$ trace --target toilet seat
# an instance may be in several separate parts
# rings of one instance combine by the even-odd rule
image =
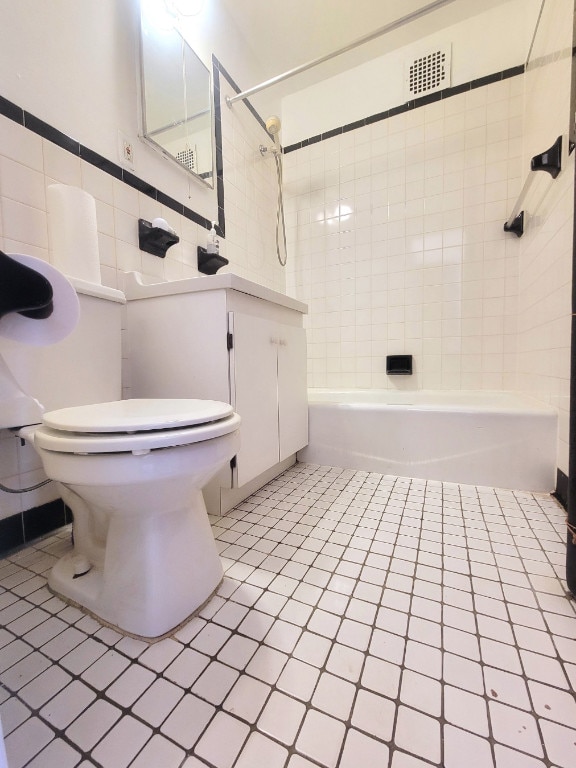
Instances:
[[[234,413],[231,405],[219,401],[188,399],[134,399],[67,408],[49,412],[43,415],[43,425],[35,431],[34,440],[38,447],[48,451],[67,453],[98,453],[147,452],[151,450],[189,444],[212,439],[229,433],[239,428],[241,418]]]

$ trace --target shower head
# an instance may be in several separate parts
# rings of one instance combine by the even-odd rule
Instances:
[[[280,132],[281,127],[281,123],[279,117],[275,116],[271,116],[266,120],[265,125],[266,129],[269,134],[274,137]]]

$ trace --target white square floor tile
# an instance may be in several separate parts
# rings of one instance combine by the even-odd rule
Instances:
[[[312,699],[312,705],[317,709],[327,714],[347,722],[349,717],[356,692],[356,686],[349,682],[326,672],[321,674]]]
[[[176,705],[183,695],[183,690],[174,684],[160,678],[155,681],[135,703],[132,708],[132,712],[148,724],[154,727],[159,727]]]
[[[67,737],[83,751],[86,752],[93,748],[121,716],[121,711],[116,707],[102,700],[97,700],[80,715],[68,728],[65,732]]]
[[[168,638],[152,643],[124,636],[50,594],[45,585],[46,571],[70,546],[69,529],[39,541],[0,562],[0,622],[1,673],[0,708],[15,768],[85,768],[96,763],[107,768],[173,768],[315,768],[421,768],[434,765],[453,768],[571,768],[576,762],[576,671],[575,610],[563,594],[564,514],[550,497],[298,464],[225,515],[213,520],[226,574],[218,592],[196,616]]]
[[[468,768],[495,768],[490,745],[486,740],[475,735],[447,724],[444,728],[444,768],[460,768],[464,765]]]
[[[18,727],[30,717],[31,713],[30,709],[17,699],[13,698],[8,698],[0,707],[0,716],[4,735],[6,736]]]
[[[389,754],[389,749],[387,745],[351,728],[348,730],[342,756],[339,762],[339,768],[357,768],[357,766],[384,766],[388,764]]]
[[[27,763],[27,768],[52,768],[52,766],[59,768],[75,768],[81,759],[81,754],[61,739],[56,738],[47,745],[31,762]]]
[[[567,728],[559,724],[546,721],[540,721],[540,725],[544,739],[544,743],[550,760],[560,768],[570,768],[576,759],[576,749],[575,730],[572,728]]]
[[[289,659],[280,676],[276,684],[277,688],[286,693],[294,697],[303,701],[309,701],[315,688],[320,673],[318,669],[311,665],[294,658]]]
[[[397,746],[414,755],[425,758],[435,763],[440,762],[441,752],[441,741],[440,726],[437,720],[402,705],[398,709],[394,738]]]
[[[368,691],[361,689],[357,695],[351,719],[352,725],[361,730],[384,741],[390,741],[393,731],[396,706],[391,700]]]
[[[250,732],[248,725],[224,712],[218,712],[196,745],[195,752],[199,757],[205,759],[219,768],[231,768]]]
[[[127,668],[125,672],[110,686],[106,692],[107,696],[122,707],[130,707],[152,683],[156,677],[154,673],[147,668],[134,665]]]
[[[250,735],[235,765],[235,768],[258,768],[260,765],[263,768],[282,768],[285,766],[289,751],[277,743],[259,733],[255,732]]]
[[[345,727],[343,723],[311,708],[307,713],[296,743],[297,751],[328,768],[335,768],[340,750],[345,734]]]
[[[125,716],[118,723],[96,747],[93,751],[93,757],[106,768],[126,768],[148,740],[152,734],[152,730],[131,716]]]
[[[307,709],[304,704],[282,693],[273,692],[268,701],[258,720],[257,726],[259,730],[288,746],[292,745]]]
[[[54,736],[54,732],[40,720],[36,718],[30,718],[6,737],[5,744],[6,754],[10,768],[22,768],[50,742]]]
[[[272,689],[271,686],[267,685],[261,681],[245,675],[240,677],[224,702],[223,707],[225,710],[250,723],[255,723]]]
[[[561,690],[536,682],[530,681],[528,685],[534,706],[534,711],[543,718],[565,725],[569,727],[576,728],[576,701],[573,695]]]
[[[79,681],[73,681],[42,708],[40,712],[43,718],[59,730],[63,730],[96,699],[96,695],[90,688]]]
[[[180,766],[184,760],[186,753],[180,748],[164,737],[157,734],[150,739],[139,753],[134,761],[130,763],[130,768],[151,768],[151,766]]]
[[[402,684],[400,694],[400,701],[410,707],[421,711],[435,717],[440,717],[442,710],[442,688],[440,683],[434,679],[407,669],[402,673]]]
[[[523,677],[489,667],[484,667],[484,674],[486,690],[486,695],[490,698],[515,707],[526,710],[531,710],[531,705],[527,686]]]
[[[80,675],[84,681],[98,690],[103,690],[111,684],[129,665],[129,660],[125,657],[114,650],[109,650]]]
[[[490,720],[494,737],[497,742],[522,751],[537,757],[544,757],[538,731],[536,719],[530,714],[496,702],[492,701],[489,704]]]
[[[139,662],[150,669],[156,672],[162,672],[176,657],[183,649],[181,644],[171,638],[167,638],[149,646],[147,650],[139,657]]]
[[[185,694],[162,725],[160,729],[163,734],[171,739],[186,750],[190,749],[194,744],[215,713],[215,708],[210,704],[199,699],[191,694]]]
[[[444,689],[444,716],[447,722],[487,738],[489,733],[486,704],[483,697],[446,685]]]
[[[213,661],[206,669],[198,679],[191,689],[193,693],[215,705],[222,703],[238,677],[238,671],[218,661]]]

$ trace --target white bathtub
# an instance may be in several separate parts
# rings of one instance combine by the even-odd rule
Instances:
[[[338,390],[310,389],[309,394],[309,445],[297,455],[300,461],[409,477],[521,490],[547,492],[554,490],[556,482],[557,416],[556,410],[530,398],[512,393],[484,391],[438,391]]]

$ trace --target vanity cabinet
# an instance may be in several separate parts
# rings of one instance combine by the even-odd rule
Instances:
[[[272,477],[283,469],[296,452],[308,443],[306,364],[306,337],[302,322],[306,306],[300,302],[233,275],[220,275],[152,285],[142,285],[135,275],[126,277],[127,316],[126,331],[127,346],[126,397],[156,397],[209,399],[230,402],[241,417],[241,446],[227,479],[220,477],[221,486],[247,489],[247,495]],[[234,503],[243,495],[235,494]]]
[[[242,486],[272,466],[286,459],[307,444],[306,345],[305,332],[303,328],[239,312],[230,312],[229,325],[232,345],[230,365],[231,379],[231,403],[242,418],[241,448],[237,458],[236,484]]]

